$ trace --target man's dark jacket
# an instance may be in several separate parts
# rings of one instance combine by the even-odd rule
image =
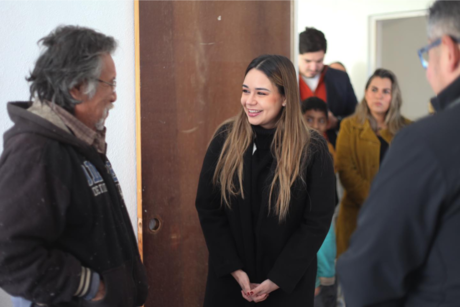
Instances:
[[[354,91],[349,78],[348,74],[342,71],[338,70],[328,67],[326,71],[324,76],[324,80],[326,87],[327,99],[328,107],[333,114],[340,119],[344,118],[354,113],[356,107],[357,101]]]
[[[342,119],[354,113],[357,103],[357,99],[349,78],[348,74],[342,71],[327,67],[324,77],[324,82],[326,87],[327,103],[329,109],[339,121],[337,128],[333,129],[327,131],[327,135],[330,142],[335,146],[337,135],[340,125]]]
[[[383,163],[381,170],[374,180],[369,197],[360,212],[357,229],[351,240],[350,249],[338,260],[338,275],[343,287],[347,306],[357,307],[372,306],[449,307],[460,306],[460,246],[459,242],[460,230],[460,77],[438,95],[436,105],[440,106],[439,113],[419,121],[402,130],[395,138]]]
[[[0,286],[10,294],[49,306],[64,307],[82,306],[121,307],[141,306],[145,301],[147,294],[146,274],[139,255],[134,234],[120,190],[118,180],[107,158],[69,133],[59,128],[48,121],[26,110],[30,103],[8,103],[8,111],[14,125],[4,136],[4,151],[0,160]],[[82,266],[99,273],[106,287],[106,295],[102,301],[91,303],[75,296],[81,283]]]

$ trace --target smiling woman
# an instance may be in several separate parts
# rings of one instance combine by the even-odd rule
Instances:
[[[209,252],[209,265],[205,306],[245,306],[251,302],[264,302],[264,306],[313,306],[316,271],[316,255],[329,229],[335,203],[335,179],[332,163],[325,141],[315,132],[309,130],[301,115],[295,69],[289,59],[275,55],[263,55],[253,60],[247,67],[242,87],[241,110],[239,115],[228,120],[218,128],[208,148],[200,177],[196,205]]]
[[[252,125],[259,125],[265,129],[270,129],[274,128],[281,114],[281,109],[286,105],[284,96],[281,95],[276,87],[263,72],[253,68],[246,75],[243,86],[243,93],[241,99],[241,103],[248,116],[249,123]]]

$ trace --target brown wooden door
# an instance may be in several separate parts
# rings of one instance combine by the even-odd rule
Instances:
[[[261,54],[281,54],[289,57],[291,53],[291,1],[139,1],[141,113],[142,198],[143,242],[144,262],[148,272],[150,292],[146,306],[163,307],[202,306],[206,280],[208,254],[194,205],[199,174],[206,149],[212,135],[219,124],[226,119],[237,114],[240,107],[241,87],[246,67],[252,59]],[[155,233],[149,230],[149,224],[155,217],[160,221],[160,227]]]

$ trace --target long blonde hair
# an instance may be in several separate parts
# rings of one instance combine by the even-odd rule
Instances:
[[[371,81],[376,77],[387,78],[392,82],[391,93],[392,97],[389,108],[385,117],[385,123],[389,132],[394,135],[402,128],[406,125],[406,122],[400,111],[402,104],[402,96],[396,76],[391,71],[381,68],[376,70],[366,83],[365,91],[367,91]],[[358,120],[361,124],[364,124],[365,120],[368,119],[372,129],[376,132],[378,128],[377,122],[371,113],[366,100],[365,96],[356,108],[355,115]]]
[[[245,73],[245,77],[251,69],[257,69],[265,74],[277,88],[279,92],[286,100],[286,105],[281,109],[274,136],[271,146],[271,150],[277,163],[274,177],[271,185],[269,199],[269,213],[272,205],[272,197],[276,195],[275,212],[281,222],[285,219],[288,213],[291,196],[291,187],[298,177],[302,178],[302,171],[305,165],[307,148],[310,141],[310,132],[301,114],[298,88],[295,69],[290,60],[283,56],[275,55],[262,55],[251,61]],[[221,201],[230,208],[230,197],[240,195],[244,199],[245,195],[243,189],[243,155],[253,141],[253,132],[245,111],[242,107],[240,112],[237,116],[226,121],[221,125],[227,125],[226,133],[228,134],[219,157],[213,178],[213,184],[221,188]],[[235,183],[236,176],[238,185]]]

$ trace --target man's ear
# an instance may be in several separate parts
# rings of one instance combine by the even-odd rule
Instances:
[[[442,38],[442,44],[444,45],[445,49],[447,52],[447,56],[448,66],[450,71],[456,71],[460,64],[460,51],[457,43],[450,37],[446,35],[445,34]]]
[[[73,99],[80,101],[84,100],[83,99],[83,90],[82,92],[83,86],[80,84],[74,87],[69,91]]]

